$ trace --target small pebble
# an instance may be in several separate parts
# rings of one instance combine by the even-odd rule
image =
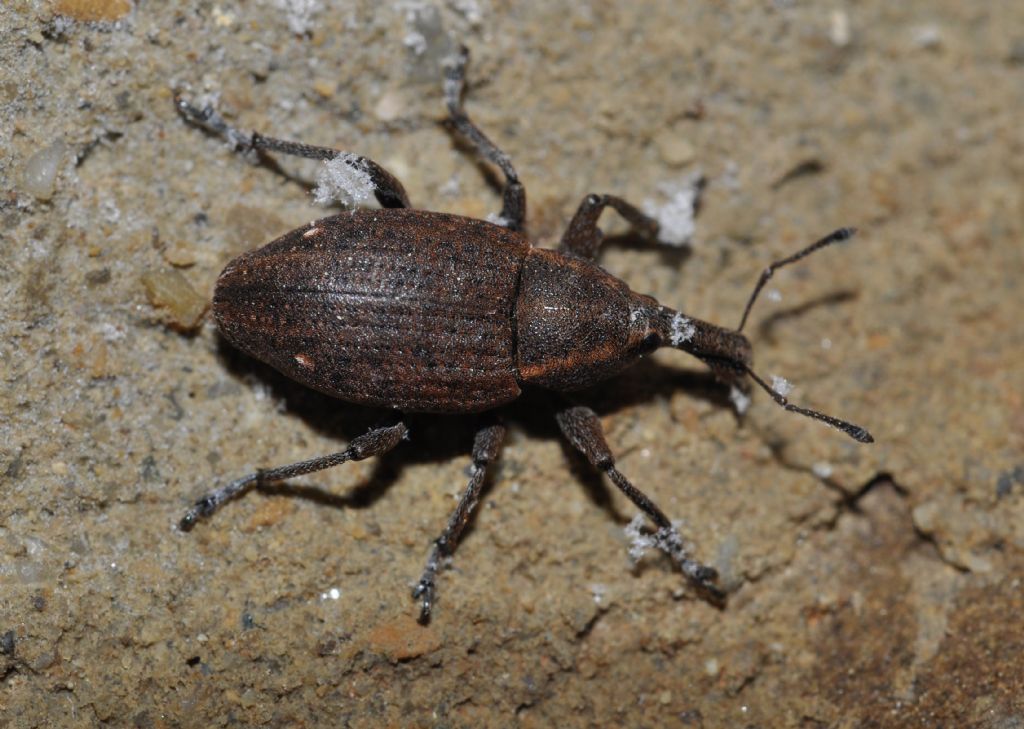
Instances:
[[[153,306],[164,310],[168,316],[170,325],[180,330],[189,331],[195,329],[199,324],[207,306],[207,300],[198,294],[186,278],[175,269],[165,269],[158,271],[148,271],[140,276],[140,281],[145,289],[149,300]]]
[[[1012,65],[1024,65],[1024,38],[1020,38],[1012,42],[1007,58],[1007,61]]]
[[[841,48],[849,45],[851,38],[851,34],[849,17],[845,11],[839,10],[834,10],[830,16],[830,23],[829,38],[834,45]]]
[[[695,150],[692,144],[683,137],[679,128],[673,127],[658,135],[654,140],[660,155],[665,164],[671,167],[682,167],[692,162],[695,158]]]
[[[313,90],[321,97],[325,99],[329,99],[334,96],[336,89],[336,84],[332,81],[321,79],[313,81],[312,86]]]
[[[179,240],[171,243],[166,247],[162,253],[165,260],[172,265],[176,267],[188,267],[194,265],[196,261],[195,253],[190,243]]]
[[[406,114],[409,107],[409,102],[405,95],[401,90],[393,89],[382,94],[374,106],[373,111],[377,119],[382,122],[392,122]]]
[[[132,7],[130,0],[56,0],[53,6],[54,13],[85,22],[115,21],[124,17],[131,11]]]
[[[58,140],[49,146],[35,153],[26,163],[22,171],[21,180],[23,190],[40,200],[50,200],[55,192],[58,172],[67,152],[67,146],[63,141]]]
[[[935,25],[928,24],[916,27],[912,32],[912,39],[915,46],[925,50],[936,50],[940,48],[943,40],[941,30]]]

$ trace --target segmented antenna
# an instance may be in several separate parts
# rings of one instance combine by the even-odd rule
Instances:
[[[787,398],[771,387],[756,374],[747,364],[742,365],[749,376],[763,389],[771,396],[776,403],[788,411],[797,413],[822,422],[845,433],[854,439],[862,443],[873,443],[874,439],[868,431],[862,427],[817,411],[795,405],[789,402]],[[807,255],[808,251],[803,251],[803,255]]]
[[[744,310],[740,323],[736,331],[741,332],[744,327],[751,309],[761,290],[777,269],[802,259],[814,252],[829,245],[847,240],[858,231],[854,228],[840,228],[802,250],[786,258],[774,262],[765,268],[753,290]]]

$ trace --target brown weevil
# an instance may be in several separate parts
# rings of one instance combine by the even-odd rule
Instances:
[[[344,451],[247,475],[201,497],[179,523],[187,531],[222,504],[254,486],[319,471],[341,463],[384,454],[408,436],[400,413],[482,413],[510,403],[529,385],[560,393],[575,391],[611,377],[662,346],[678,348],[702,360],[719,380],[746,396],[749,378],[784,408],[824,422],[867,444],[873,439],[864,428],[788,402],[783,387],[772,387],[752,371],[752,347],[742,331],[754,301],[774,271],[855,233],[843,228],[763,270],[736,329],[725,328],[679,313],[635,292],[594,263],[602,238],[596,222],[606,206],[614,209],[645,237],[656,238],[660,224],[624,200],[611,195],[588,195],[581,203],[555,251],[533,247],[523,232],[527,196],[511,162],[471,121],[461,103],[468,52],[464,48],[446,65],[444,94],[452,126],[504,174],[503,207],[496,223],[412,208],[401,182],[372,160],[349,153],[241,132],[229,126],[211,106],[200,109],[176,95],[176,109],[185,119],[226,138],[239,151],[275,152],[324,161],[349,171],[371,188],[382,209],[358,209],[312,222],[230,262],[217,280],[212,309],[222,334],[234,345],[305,385],[344,401],[390,409],[394,420],[355,439]],[[715,570],[692,557],[669,517],[618,470],[595,412],[581,405],[564,405],[555,417],[565,437],[654,523],[653,543],[669,555],[698,590],[715,603],[724,599]],[[470,480],[440,537],[436,539],[412,596],[421,600],[420,620],[428,621],[434,603],[437,572],[454,551],[476,505],[488,466],[496,459],[506,428],[493,418],[475,435]]]

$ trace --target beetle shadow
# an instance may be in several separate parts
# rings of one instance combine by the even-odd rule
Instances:
[[[757,325],[758,338],[769,343],[777,342],[775,331],[776,326],[792,319],[800,318],[816,308],[848,303],[858,298],[858,292],[852,289],[840,289],[775,311],[763,318]]]
[[[259,166],[260,166],[287,181],[301,188],[305,193],[310,198],[317,186],[316,183],[310,181],[308,177],[287,169],[270,153],[261,149],[256,151]]]
[[[657,254],[660,264],[675,270],[681,269],[694,253],[691,245],[668,245],[642,235],[633,229],[626,232],[605,237],[602,243],[602,249],[606,247],[634,251],[653,251]]]
[[[290,171],[284,167],[272,153],[263,149],[256,149],[255,153],[257,164],[282,178],[303,188],[308,195],[317,187],[305,177]],[[223,143],[224,137],[220,132],[214,131],[204,126],[198,125],[196,126],[205,136]]]
[[[471,452],[474,436],[482,419],[463,416],[423,414],[403,414],[401,418],[409,428],[409,439],[416,447],[403,443],[374,461],[370,475],[360,484],[343,493],[331,492],[325,478],[313,483],[277,482],[256,487],[264,494],[293,496],[338,509],[366,509],[383,496],[409,464],[440,463]],[[396,412],[341,401],[296,382],[264,363],[241,352],[217,333],[217,355],[227,371],[242,383],[257,383],[267,389],[271,398],[283,404],[283,414],[298,417],[317,433],[327,438],[346,443],[376,427],[393,422],[399,418]],[[284,463],[269,463],[266,467],[278,467]],[[326,454],[310,453],[309,458]],[[315,480],[318,474],[309,474]]]
[[[372,471],[365,480],[342,494],[331,490],[326,479],[310,482],[277,482],[257,487],[261,493],[300,498],[335,509],[365,509],[376,503],[400,477],[406,466],[427,463],[443,463],[471,453],[475,434],[488,416],[417,414],[403,414],[414,448],[404,444],[374,460]],[[397,416],[389,411],[340,401],[299,384],[267,365],[241,352],[217,333],[217,355],[228,372],[242,383],[260,383],[275,401],[282,402],[284,414],[298,417],[320,435],[346,443]],[[716,382],[711,372],[672,368],[645,358],[622,375],[572,395],[573,402],[585,403],[600,415],[612,414],[625,406],[638,404],[682,390],[696,398],[729,408],[728,389]],[[537,388],[527,388],[519,399],[500,410],[506,421],[531,437],[559,440],[574,476],[582,484],[590,500],[623,524],[630,520],[615,509],[611,488],[602,476],[562,435],[554,416],[565,403],[565,397]],[[501,470],[501,457],[483,487],[482,497],[488,493]],[[614,454],[623,455],[613,442],[609,444]],[[325,454],[311,452],[311,457]],[[466,534],[473,530],[470,522]],[[269,467],[285,465],[273,463]]]
[[[642,235],[635,230],[630,229],[625,232],[605,237],[600,247],[616,247],[628,250],[652,250],[656,251],[662,264],[677,268],[681,267],[692,254],[692,246],[663,244]],[[500,198],[505,188],[505,178],[498,168],[481,154],[472,143],[459,132],[450,118],[446,118],[438,123],[448,134],[454,149],[466,158],[477,171],[486,186]],[[576,201],[572,212],[555,231],[560,238],[569,227],[572,216],[587,197],[585,194]],[[699,214],[702,204],[702,196],[698,195],[694,211],[694,216]],[[526,229],[529,230],[529,203],[527,209]],[[529,188],[526,192],[529,201]],[[614,211],[606,214],[614,215]]]
[[[468,164],[475,168],[483,180],[483,184],[497,194],[500,198],[505,186],[504,176],[496,166],[484,157],[470,141],[460,134],[455,124],[449,116],[437,122],[437,123],[448,136],[455,151],[466,160]]]

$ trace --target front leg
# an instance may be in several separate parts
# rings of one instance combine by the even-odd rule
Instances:
[[[662,212],[657,214],[657,219],[640,211],[637,207],[617,196],[593,194],[587,195],[580,204],[562,237],[559,250],[590,260],[596,259],[602,241],[602,232],[597,225],[598,219],[606,207],[612,207],[644,238],[673,246],[683,245],[688,239],[688,235],[682,235],[678,229],[680,217],[690,221],[696,213],[705,179],[700,174],[693,176],[684,191],[684,197],[668,208],[668,213]]]
[[[478,431],[474,442],[470,480],[454,511],[450,517],[446,528],[434,543],[423,572],[412,594],[413,598],[421,600],[420,622],[424,624],[429,621],[435,599],[435,587],[436,575],[444,560],[452,555],[477,503],[485,480],[487,468],[496,458],[505,435],[505,427],[500,424],[493,424]]]
[[[645,238],[656,239],[660,229],[659,223],[628,202],[616,196],[591,194],[583,199],[561,239],[559,250],[590,260],[595,259],[603,238],[602,232],[596,223],[606,207],[612,207],[638,231]]]
[[[653,501],[633,485],[615,466],[614,458],[606,442],[600,422],[596,414],[589,407],[575,406],[559,412],[556,417],[562,431],[571,444],[579,450],[594,467],[604,472],[621,491],[655,523],[657,530],[653,536],[654,544],[671,557],[688,579],[714,604],[721,604],[725,599],[725,593],[714,584],[717,574],[716,570],[699,562],[691,557],[681,536],[668,518]]]

